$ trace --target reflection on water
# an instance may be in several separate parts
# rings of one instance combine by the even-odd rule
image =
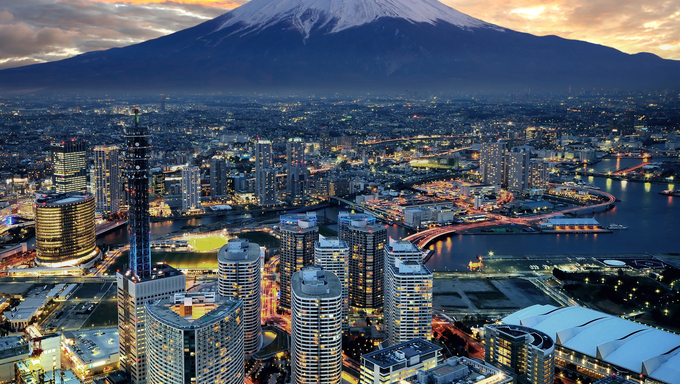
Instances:
[[[435,254],[428,263],[429,267],[437,271],[465,269],[470,261],[476,261],[477,255],[487,255],[491,251],[498,255],[582,254],[590,254],[678,252],[677,239],[677,230],[680,226],[680,199],[658,195],[662,190],[669,189],[671,185],[629,182],[594,177],[592,183],[622,200],[611,210],[594,214],[594,218],[602,224],[620,223],[629,227],[629,230],[617,230],[610,234],[562,234],[558,235],[542,234],[498,235],[455,235],[434,244]],[[628,163],[622,163],[622,167],[628,167]],[[620,162],[610,161],[612,165]],[[619,161],[624,162],[630,159],[623,159]]]

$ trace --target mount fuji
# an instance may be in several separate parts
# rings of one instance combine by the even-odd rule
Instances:
[[[0,90],[68,90],[161,92],[176,91],[219,91],[223,92],[288,90],[303,91],[401,91],[408,89],[447,91],[468,90],[491,91],[509,91],[530,88],[535,90],[558,91],[570,88],[665,89],[680,89],[680,61],[665,60],[649,53],[627,54],[609,47],[551,36],[540,37],[503,28],[463,14],[435,0],[253,0],[227,13],[194,27],[136,45],[88,53],[60,61],[4,70],[0,72]]]

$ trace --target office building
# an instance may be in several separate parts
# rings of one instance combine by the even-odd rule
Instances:
[[[403,380],[409,381],[414,379],[417,374],[418,370],[428,370],[436,367],[439,360],[441,347],[421,339],[416,339],[389,347],[361,356],[361,363],[360,384],[390,384],[397,383]]]
[[[316,266],[307,266],[296,272],[291,279],[292,306],[291,329],[291,344],[292,382],[296,384],[318,383],[323,384],[340,384],[342,367],[342,285],[339,279],[333,273]]]
[[[504,185],[503,175],[504,177],[506,142],[497,142],[495,143],[483,143],[481,147],[480,166],[480,173],[483,183],[495,185]]]
[[[529,188],[530,170],[530,152],[522,150],[516,151],[514,150],[506,154],[507,174],[507,187],[509,191],[518,192],[522,192]]]
[[[322,267],[325,270],[334,273],[338,278],[342,285],[342,330],[345,331],[349,329],[348,317],[349,303],[349,248],[346,242],[335,237],[327,237],[319,236],[319,240],[315,242],[314,257],[314,265]]]
[[[94,148],[94,159],[95,163],[94,174],[94,185],[93,192],[95,196],[97,211],[104,213],[114,213],[118,212],[120,208],[122,187],[121,184],[121,165],[119,148],[116,146],[98,146]]]
[[[427,370],[423,369],[418,370],[414,384],[457,384],[461,383],[470,384],[508,384],[514,381],[512,376],[506,374],[500,369],[489,364],[477,360],[464,357],[452,357],[435,367]]]
[[[36,246],[36,263],[41,266],[54,267],[65,267],[79,265],[87,265],[99,255],[99,250],[96,245],[95,218],[95,199],[91,194],[81,193],[75,193],[59,194],[51,193],[49,194],[36,194],[35,212]]]
[[[384,248],[387,238],[387,231],[385,226],[376,224],[375,218],[365,214],[355,215],[349,214],[338,218],[339,238],[346,241],[350,249],[349,270],[349,292],[350,306],[369,310],[381,308],[383,304],[383,280],[385,255]]]
[[[317,223],[316,213],[312,212],[301,214],[288,214],[280,217],[280,260],[279,267],[280,281],[279,308],[286,310],[290,310],[291,306],[290,285],[292,275],[297,271],[306,266],[313,265],[314,261],[314,247],[319,238]]]
[[[162,264],[152,269],[150,257],[150,233],[148,187],[148,143],[147,128],[139,125],[138,109],[135,109],[135,125],[125,130],[126,138],[127,158],[125,174],[130,192],[128,217],[129,257],[130,270],[117,273],[118,328],[119,336],[120,366],[130,377],[133,384],[142,384],[147,382],[147,342],[145,330],[145,304],[152,300],[168,299],[176,293],[182,293],[186,290],[185,276],[172,267]]]
[[[52,186],[52,190],[57,193],[84,192],[87,188],[86,141],[77,139],[70,139],[51,143],[51,158],[53,167]]]
[[[228,177],[227,162],[222,156],[216,156],[210,159],[210,195],[212,199],[222,197],[228,195],[228,185],[227,187]]]
[[[255,175],[256,181],[255,190],[255,194],[258,199],[261,206],[274,206],[277,202],[277,194],[276,171],[274,167],[273,160],[272,143],[268,140],[259,140],[256,145],[255,156],[256,160],[255,169]]]
[[[148,384],[184,384],[188,383],[205,384],[211,383],[243,384],[245,375],[242,314],[243,316],[242,300],[216,298],[216,294],[184,293],[174,295],[171,299],[159,300],[145,305],[148,366]]]
[[[306,165],[304,155],[305,145],[301,138],[292,138],[287,143],[287,190],[288,200],[294,203],[299,203],[303,202],[305,194],[306,172]]]
[[[244,350],[247,355],[258,351],[262,344],[261,311],[261,258],[260,246],[245,239],[232,239],[218,251],[219,272],[218,281],[218,288],[220,296],[227,298],[239,299],[243,301],[243,316]]]
[[[61,351],[65,359],[69,361],[69,365],[79,380],[83,381],[92,380],[93,378],[118,369],[119,357],[119,336],[117,328],[97,328],[95,329],[83,329],[76,331],[66,331],[61,333]]]
[[[493,324],[485,326],[485,361],[495,366],[513,373],[523,381],[532,384],[552,384],[554,380],[555,360],[555,345],[553,339],[545,333],[535,329],[518,325],[502,324]]]
[[[533,189],[548,190],[549,188],[549,175],[550,165],[547,161],[534,160],[529,163],[529,167],[528,182],[529,188]]]
[[[182,211],[187,212],[193,210],[201,209],[200,200],[201,191],[200,172],[200,168],[195,166],[190,166],[182,169],[182,178],[181,182],[182,194]]]
[[[534,305],[509,315],[501,320],[503,324],[531,327],[552,337],[555,342],[555,361],[558,366],[573,364],[578,372],[596,379],[614,374],[624,378],[647,383],[680,384],[678,369],[680,365],[680,335],[668,332],[580,306],[560,307],[549,305]]]
[[[416,338],[430,340],[432,335],[432,294],[433,274],[426,266],[422,265],[420,260],[416,261],[403,261],[397,257],[393,263],[386,266],[384,317],[384,322],[389,344],[396,345]]]

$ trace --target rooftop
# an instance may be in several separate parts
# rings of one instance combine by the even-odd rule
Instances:
[[[302,228],[306,228],[315,227],[317,222],[316,212],[308,212],[304,213],[286,214],[280,216],[280,226],[294,226]]]
[[[6,337],[0,338],[0,359],[3,359],[29,353],[29,348],[28,343],[23,336],[10,336]]]
[[[369,361],[383,368],[387,368],[409,359],[415,356],[423,356],[441,350],[441,347],[435,345],[422,339],[414,339],[407,342],[399,344],[361,356],[361,358]]]
[[[415,261],[403,261],[397,258],[394,266],[390,265],[393,270],[395,275],[410,275],[419,276],[428,275],[432,275],[432,273],[428,267],[419,262]]]
[[[117,328],[104,328],[93,330],[82,330],[63,333],[63,338],[74,343],[68,346],[84,365],[113,360],[117,361],[117,358],[113,356],[119,354],[119,333]]]
[[[396,240],[390,237],[387,244],[385,246],[388,252],[397,253],[422,253],[422,251],[414,244],[409,241],[405,240]]]
[[[316,248],[327,248],[331,249],[344,248],[348,248],[347,243],[343,240],[341,240],[337,237],[325,237],[320,235],[318,240],[315,245]]]
[[[255,261],[260,259],[260,248],[258,244],[252,243],[247,239],[230,239],[226,245],[222,246],[218,253],[218,261],[222,262],[233,261]]]
[[[338,277],[333,273],[317,266],[312,265],[305,267],[294,273],[291,279],[291,290],[296,296],[306,298],[318,298],[319,296],[338,297],[342,294],[342,286]]]
[[[680,384],[680,336],[590,309],[578,306],[558,308],[550,305],[535,305],[519,311],[503,319],[504,324],[515,324],[527,326],[542,331],[555,339],[556,344],[639,374],[645,374],[653,379],[672,384]]]
[[[229,316],[239,307],[241,307],[241,300],[227,299],[223,299],[215,300],[214,304],[210,303],[209,306],[215,309],[207,308],[203,315],[197,318],[190,316],[183,316],[174,311],[177,298],[175,297],[170,300],[160,300],[154,303],[147,303],[146,306],[148,312],[157,319],[174,328],[185,330],[198,329],[212,324],[219,320]],[[196,294],[203,297],[206,295],[200,294]]]
[[[181,275],[183,273],[169,265],[165,264],[157,264],[153,265],[150,278],[141,280],[138,279],[133,275],[131,270],[126,271],[126,272],[123,276],[128,279],[135,283],[139,282],[143,282],[147,280],[153,280]]]
[[[94,197],[90,194],[86,193],[80,193],[74,192],[72,193],[36,193],[36,204],[45,205],[63,205],[75,203],[92,199]]]

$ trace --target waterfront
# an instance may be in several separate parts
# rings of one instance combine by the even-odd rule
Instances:
[[[504,236],[490,235],[455,235],[443,238],[431,245],[435,252],[427,265],[435,271],[452,271],[466,269],[469,261],[476,261],[476,255],[488,255],[490,251],[499,254],[592,254],[663,252],[680,252],[676,237],[680,225],[680,209],[680,199],[661,195],[657,193],[675,186],[668,184],[659,184],[619,181],[610,179],[590,177],[584,180],[601,188],[601,190],[615,195],[622,202],[617,202],[614,209],[594,214],[595,219],[605,225],[612,223],[619,223],[629,226],[628,230],[615,231],[611,234],[547,234],[541,235],[521,234]],[[171,232],[180,230],[183,226],[215,223],[221,221],[235,221],[249,218],[249,215],[225,215],[157,222],[151,223],[152,238],[159,237]],[[599,172],[615,171],[641,163],[640,159],[612,159],[603,160],[592,167]],[[124,226],[108,233],[99,240],[110,244],[127,242],[127,232]],[[394,238],[402,238],[414,232],[396,225],[389,225],[388,235]],[[332,207],[316,211],[319,217],[325,217],[332,222],[336,221],[339,207]],[[331,223],[328,228],[336,230],[337,226]]]
[[[469,261],[476,261],[476,255],[488,255],[490,251],[499,254],[527,255],[540,254],[576,254],[651,253],[680,252],[680,247],[676,238],[680,227],[680,202],[677,198],[659,195],[661,191],[676,187],[671,184],[659,184],[619,181],[610,179],[589,177],[585,181],[601,188],[601,190],[615,195],[622,202],[617,202],[614,209],[595,214],[594,218],[603,224],[618,223],[627,225],[630,229],[615,231],[611,234],[507,235],[509,236],[483,235],[455,235],[439,240],[432,245],[435,253],[428,263],[429,267],[436,271],[450,271],[466,269]],[[600,172],[615,171],[640,163],[641,159],[605,159],[593,167]]]

